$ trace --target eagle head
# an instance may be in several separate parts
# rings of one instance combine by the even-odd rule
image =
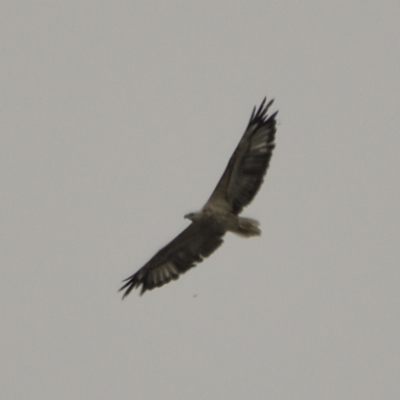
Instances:
[[[194,222],[195,221],[199,220],[201,218],[202,214],[201,212],[190,212],[183,217],[186,219],[188,219]]]

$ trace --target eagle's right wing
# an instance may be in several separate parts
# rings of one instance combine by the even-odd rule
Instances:
[[[174,279],[178,279],[179,275],[185,272],[210,255],[221,245],[223,241],[222,237],[226,230],[220,226],[204,221],[193,222],[174,239],[168,244],[154,255],[145,265],[134,274],[126,279],[126,283],[120,288],[120,291],[125,290],[123,298],[127,296],[132,290],[142,285],[141,290],[141,294],[156,287],[160,287]]]

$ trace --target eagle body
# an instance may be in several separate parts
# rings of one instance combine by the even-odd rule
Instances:
[[[243,237],[260,236],[259,221],[239,216],[244,207],[252,201],[261,186],[275,146],[276,120],[277,111],[268,117],[267,112],[273,101],[266,104],[266,97],[258,109],[254,108],[247,127],[217,185],[208,200],[200,211],[187,214],[185,218],[191,220],[191,224],[169,243],[161,249],[139,270],[125,280],[125,284],[119,289],[125,291],[123,297],[127,296],[133,289],[141,286],[141,294],[156,287],[160,287],[172,280],[176,280],[180,275],[196,265],[215,251],[223,242],[223,237],[228,231]]]
[[[187,214],[184,218],[190,219],[194,223],[204,223],[220,227],[227,231],[231,232],[243,237],[259,236],[262,231],[258,228],[259,222],[253,219],[244,217],[240,217],[228,211],[222,210],[218,208],[213,209],[203,208],[201,211]]]

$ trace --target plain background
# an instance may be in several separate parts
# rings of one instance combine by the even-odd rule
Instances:
[[[1,399],[360,399],[395,399],[400,397],[400,250],[399,174],[400,118],[400,3],[395,1],[136,1],[2,1],[0,7],[1,61],[1,265],[0,288],[1,320],[0,395]],[[260,219],[263,236],[246,241],[228,233],[224,245],[208,259],[175,282],[139,297],[137,290],[122,302],[118,290],[122,280],[140,268],[154,253],[188,225],[183,214],[200,208],[210,195],[245,128],[253,106],[259,104],[265,95],[275,99],[273,110],[279,109],[277,144],[265,182],[254,202],[242,214]]]

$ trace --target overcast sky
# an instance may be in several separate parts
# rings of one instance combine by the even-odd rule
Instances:
[[[395,1],[136,1],[111,2],[5,1],[0,5],[1,66],[1,238],[0,297],[1,316],[0,395],[1,399],[97,399],[194,399],[310,399],[397,399],[400,394],[400,160],[400,3]],[[174,282],[141,296],[135,291],[121,302],[120,282],[141,267],[155,252],[189,224],[182,215],[200,208],[210,195],[245,128],[252,110],[265,96],[276,99],[271,111],[279,110],[276,147],[264,185],[243,215],[260,219],[263,236],[245,240],[227,233],[224,245],[208,259]]]

